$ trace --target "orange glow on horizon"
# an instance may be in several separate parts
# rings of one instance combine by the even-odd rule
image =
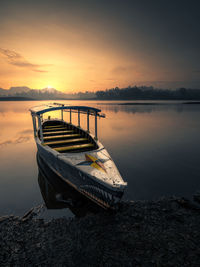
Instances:
[[[117,87],[121,88],[129,86],[153,86],[157,88],[173,89],[182,87],[199,88],[200,83],[199,72],[199,66],[196,55],[199,51],[198,39],[192,38],[198,35],[199,27],[195,20],[197,13],[187,12],[191,18],[192,30],[188,32],[188,19],[181,15],[181,9],[184,5],[180,6],[179,10],[173,14],[166,8],[166,20],[162,20],[160,16],[163,10],[163,4],[150,4],[152,5],[131,2],[124,5],[123,1],[117,1],[113,4],[109,1],[59,1],[38,0],[34,1],[1,1],[0,29],[1,33],[0,54],[0,88],[7,89],[14,86],[26,86],[33,89],[41,89],[50,86],[62,92],[79,92],[103,90]],[[177,24],[177,17],[180,13],[181,32]],[[157,8],[161,11],[156,13]],[[188,4],[188,8],[193,6]],[[189,39],[189,33],[192,34]]]
[[[2,39],[0,50],[0,87],[7,89],[13,86],[27,86],[33,89],[39,89],[46,88],[48,85],[60,91],[65,92],[93,91],[116,87],[123,87],[145,79],[152,79],[152,73],[145,74],[146,70],[145,64],[139,56],[135,54],[134,57],[127,54],[119,53],[118,48],[109,43],[105,40],[100,40],[95,38],[91,32],[85,40],[84,32],[77,29],[64,29],[60,26],[51,25],[44,27],[35,21],[26,26],[17,21],[10,21]],[[19,39],[17,32],[22,32]],[[6,53],[14,54],[11,58]]]
[[[57,24],[42,24],[43,18],[37,20],[33,19],[26,25],[22,22],[13,18],[3,26],[7,29],[3,31],[0,49],[0,87],[7,89],[13,86],[27,86],[33,89],[39,89],[46,88],[48,85],[62,92],[94,91],[107,89],[115,87],[125,87],[129,85],[135,85],[141,81],[150,81],[176,79],[180,80],[177,73],[171,74],[166,74],[159,69],[154,62],[152,63],[149,58],[140,55],[137,50],[125,51],[112,40],[108,40],[103,29],[98,29],[98,36],[96,36],[96,29],[91,25],[89,32],[74,25],[71,28],[67,25]],[[21,33],[20,38],[17,32]],[[172,75],[177,76],[171,78]]]

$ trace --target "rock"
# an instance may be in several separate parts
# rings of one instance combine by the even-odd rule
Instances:
[[[187,209],[196,210],[200,211],[200,207],[197,206],[192,203],[187,199],[183,198],[179,199],[176,200],[178,204]]]
[[[32,209],[25,213],[21,219],[23,222],[26,221],[31,218],[35,215],[34,210],[34,208],[32,208]]]
[[[1,216],[0,219],[0,224],[3,222],[7,221],[10,217],[11,216]]]
[[[200,205],[200,192],[197,192],[197,193],[193,195],[193,199],[194,201],[199,203]]]
[[[21,218],[6,216],[0,217],[0,223],[2,222],[0,230],[0,260],[1,266],[93,266],[200,266],[200,251],[199,246],[200,232],[199,228],[200,222],[200,214],[190,201],[182,198],[176,198],[170,199],[164,198],[157,201],[140,201],[121,203],[117,214],[103,213],[91,214],[79,219],[72,219],[60,218],[51,220],[46,222],[34,216],[39,207],[32,209]]]

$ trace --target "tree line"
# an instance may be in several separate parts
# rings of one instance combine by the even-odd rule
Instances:
[[[108,100],[149,100],[147,99],[157,100],[200,100],[200,90],[198,89],[193,89],[179,88],[175,90],[163,89],[156,89],[151,86],[150,87],[144,86],[140,87],[134,86],[135,87],[128,86],[127,88],[123,88],[121,89],[117,87],[103,91],[97,91],[96,94],[97,99]]]

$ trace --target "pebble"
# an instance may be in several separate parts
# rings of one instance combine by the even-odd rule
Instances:
[[[120,203],[118,213],[114,214],[105,213],[89,214],[81,218],[68,219],[64,218],[53,219],[47,222],[37,218],[36,214],[39,207],[33,209],[26,213],[23,217],[5,216],[0,217],[0,266],[85,266],[182,266],[200,266],[200,252],[198,239],[200,241],[200,213],[197,207],[188,200],[181,198],[165,198],[155,201],[137,201]]]

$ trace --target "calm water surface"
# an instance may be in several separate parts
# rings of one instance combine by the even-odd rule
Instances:
[[[171,102],[168,104],[159,101],[160,105],[120,105],[123,101],[116,102],[102,101],[61,101],[64,103],[79,105],[88,105],[101,108],[103,113],[106,113],[106,119],[99,120],[99,139],[105,146],[111,155],[117,166],[122,176],[128,183],[128,187],[124,196],[125,199],[141,200],[144,199],[156,199],[164,195],[169,196],[175,195],[187,197],[191,197],[194,192],[200,189],[200,105],[188,105],[177,102]],[[32,120],[28,110],[30,107],[50,101],[29,101],[25,102],[0,102],[0,215],[9,214],[22,215],[32,207],[43,203],[43,201],[38,183],[38,169],[36,159],[36,145],[33,137],[32,124]],[[63,215],[70,216],[70,210],[48,210],[44,216],[51,217],[55,217]],[[66,114],[64,119],[68,119],[68,114]],[[72,121],[76,123],[75,116]]]

